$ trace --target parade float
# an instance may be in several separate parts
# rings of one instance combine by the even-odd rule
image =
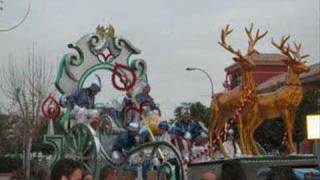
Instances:
[[[86,169],[98,180],[101,167],[108,166],[125,171],[135,170],[140,169],[143,163],[153,163],[155,159],[160,159],[161,163],[156,165],[156,177],[162,174],[169,179],[175,179],[175,173],[184,178],[181,158],[178,152],[174,146],[166,142],[158,141],[154,141],[153,134],[158,130],[156,125],[161,112],[157,106],[153,112],[146,112],[153,102],[148,98],[139,98],[138,96],[148,87],[147,66],[146,62],[142,59],[134,59],[130,57],[141,52],[127,40],[116,36],[112,26],[98,26],[95,33],[91,33],[83,36],[77,43],[67,45],[73,52],[64,55],[60,62],[58,73],[56,78],[55,85],[60,97],[51,94],[44,101],[42,107],[42,111],[44,115],[49,121],[48,133],[44,136],[44,142],[54,147],[54,155],[49,163],[50,167],[60,158],[62,157],[75,159],[83,163]],[[68,102],[68,98],[82,89],[86,89],[83,86],[87,78],[98,70],[104,70],[116,90],[121,91],[130,103],[125,103],[122,109],[121,115],[117,115],[116,107],[106,107],[102,104],[95,104],[94,109],[97,113],[97,121],[93,123],[84,122],[82,117],[76,116],[75,107]],[[129,116],[137,117],[139,126],[143,125],[147,129],[147,133],[152,137],[151,141],[139,144],[132,148],[124,154],[113,154],[112,147],[118,143],[117,139],[119,135],[125,131],[125,127],[128,127],[128,122]],[[170,150],[174,154],[178,164],[177,168],[173,167],[163,156],[162,149]],[[53,125],[53,121],[58,121],[63,130],[64,134],[55,134]],[[98,83],[94,83],[89,88],[97,88],[100,90],[103,83],[98,75],[96,75]],[[78,110],[84,111],[84,109],[78,107]]]
[[[98,180],[101,168],[107,165],[116,169],[124,174],[128,172],[134,172],[134,177],[142,178],[141,172],[145,165],[148,164],[147,172],[154,172],[154,177],[158,179],[193,179],[200,176],[208,170],[219,172],[223,162],[230,158],[224,149],[223,142],[227,133],[231,129],[239,133],[239,143],[243,156],[231,158],[240,161],[242,168],[246,171],[248,178],[255,178],[258,169],[281,166],[298,167],[317,167],[317,160],[315,156],[292,155],[295,151],[292,140],[292,135],[294,112],[302,98],[302,90],[298,75],[303,72],[308,71],[308,67],[300,60],[308,56],[300,55],[301,44],[294,44],[295,49],[290,48],[286,43],[290,37],[283,37],[279,44],[271,42],[288,59],[282,59],[288,67],[288,77],[285,85],[270,93],[260,94],[256,93],[256,85],[253,80],[252,70],[254,66],[253,54],[257,52],[254,48],[257,42],[266,35],[267,31],[261,34],[259,30],[253,33],[253,25],[245,29],[248,39],[248,50],[244,55],[240,50],[236,50],[227,42],[226,37],[233,31],[227,26],[222,30],[219,45],[236,56],[232,59],[241,66],[241,83],[237,88],[213,95],[211,102],[212,115],[208,133],[209,141],[198,153],[191,154],[188,158],[182,156],[177,147],[168,142],[156,140],[154,136],[159,131],[158,126],[161,114],[160,108],[156,106],[151,97],[140,95],[150,88],[147,73],[147,62],[142,59],[135,59],[130,56],[141,53],[138,49],[126,39],[116,36],[114,28],[110,26],[98,26],[95,33],[85,35],[75,43],[67,45],[72,52],[65,54],[61,60],[55,82],[55,86],[58,93],[52,93],[44,101],[42,107],[43,114],[48,120],[48,131],[44,138],[44,142],[54,147],[54,153],[49,163],[49,168],[62,157],[75,159],[83,163],[86,169]],[[283,142],[287,147],[288,154],[284,156],[267,155],[263,148],[256,142],[253,135],[256,129],[264,119],[280,116],[284,119],[287,132]],[[104,83],[96,72],[105,71],[104,75],[111,81],[113,87],[116,91],[123,92],[124,99],[121,108],[98,103],[93,105],[94,97],[88,110],[73,104],[80,99],[74,96],[83,90],[92,88],[100,91]],[[138,143],[124,153],[115,153],[113,147],[119,143],[118,138],[131,127],[132,120],[136,122],[138,130],[144,129],[149,140]],[[89,76],[96,76],[97,83],[92,83],[90,87],[83,87]],[[54,122],[58,122],[59,126],[63,128],[63,133],[55,133]],[[220,151],[225,159],[215,157],[216,151]],[[198,161],[203,156],[208,156],[210,160],[203,162]],[[167,158],[167,154],[171,154],[171,159],[175,159],[175,165]]]

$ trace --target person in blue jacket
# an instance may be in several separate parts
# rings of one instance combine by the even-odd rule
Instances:
[[[92,83],[90,87],[86,88],[83,88],[77,91],[73,94],[67,97],[67,102],[70,103],[70,104],[72,108],[76,105],[82,108],[90,109],[94,109],[95,107],[95,96],[100,92],[101,88],[100,86],[95,83]]]
[[[150,91],[151,90],[150,85],[146,85],[143,89],[142,92],[138,93],[136,96],[137,103],[141,104],[142,103],[147,103],[149,106],[151,111],[155,110],[157,109],[157,105],[155,103],[153,98],[149,95]]]
[[[182,118],[181,120],[176,122],[174,125],[174,126],[178,132],[182,135],[184,139],[192,141],[204,131],[202,127],[196,122],[192,120],[191,119],[191,114],[190,107],[188,106],[184,106],[181,110]]]
[[[182,155],[187,161],[191,153],[191,149],[196,140],[200,135],[204,133],[204,129],[200,126],[198,122],[191,120],[191,114],[190,105],[186,103],[184,103],[181,110],[182,119],[176,122],[171,130],[171,134],[174,134],[174,144],[179,147],[180,150]]]

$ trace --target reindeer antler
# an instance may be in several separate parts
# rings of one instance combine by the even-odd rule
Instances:
[[[308,54],[301,56],[300,53],[302,45],[301,43],[298,44],[294,42],[295,50],[292,50],[290,47],[289,43],[288,42],[286,47],[285,45],[286,43],[290,37],[291,36],[282,36],[281,40],[279,44],[276,44],[272,38],[272,44],[278,49],[282,52],[282,54],[286,55],[289,59],[296,61],[300,61],[305,58],[309,56]]]
[[[282,36],[279,44],[276,43],[272,37],[272,43],[276,48],[280,50],[282,54],[286,55],[289,59],[294,60],[294,59],[290,53],[290,47],[288,43],[287,44],[287,48],[285,45],[288,40],[291,37],[289,36]]]
[[[231,34],[233,30],[231,29],[229,29],[229,25],[226,26],[226,27],[221,30],[221,39],[220,39],[221,41],[217,43],[220,45],[225,49],[232,53],[233,54],[234,54],[240,58],[243,59],[245,59],[245,57],[244,57],[239,49],[236,52],[232,47],[232,46],[226,43],[226,37],[230,34]]]
[[[268,32],[269,31],[266,31],[262,34],[260,36],[260,29],[257,29],[255,36],[254,38],[252,35],[253,27],[253,23],[251,23],[250,28],[251,29],[245,28],[245,30],[247,35],[249,39],[248,42],[249,45],[248,50],[248,55],[252,55],[250,54],[254,53],[254,47],[257,41],[263,38]]]
[[[309,56],[310,55],[306,54],[302,56],[300,54],[301,49],[302,45],[302,43],[296,44],[298,43],[294,42],[295,50],[293,50],[289,49],[292,54],[293,52],[293,54],[295,57],[295,59],[300,61],[305,58]]]

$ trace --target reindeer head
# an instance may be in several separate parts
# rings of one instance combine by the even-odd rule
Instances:
[[[291,49],[289,43],[286,44],[288,45],[285,45],[288,40],[290,37],[291,36],[284,37],[286,36],[283,36],[279,44],[275,43],[273,39],[272,38],[272,43],[275,47],[281,51],[281,53],[288,57],[289,58],[282,61],[291,68],[295,73],[300,74],[304,72],[307,72],[311,69],[301,60],[303,59],[309,56],[310,55],[305,55],[301,56],[300,53],[302,45],[301,43],[298,44],[294,42],[295,50]]]
[[[255,51],[254,47],[257,41],[264,37],[267,33],[267,31],[260,35],[259,28],[257,31],[255,37],[252,36],[253,24],[251,24],[250,29],[245,28],[245,30],[249,40],[248,41],[248,49],[246,55],[243,55],[239,48],[237,51],[233,49],[231,45],[227,44],[225,38],[234,30],[229,30],[229,25],[228,25],[223,29],[221,31],[221,41],[217,43],[219,44],[224,48],[236,56],[232,58],[234,61],[239,63],[242,69],[249,71],[249,70],[253,69],[254,65],[253,59],[252,56]]]

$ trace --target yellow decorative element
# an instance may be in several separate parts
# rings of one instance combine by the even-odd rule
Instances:
[[[112,25],[105,26],[101,25],[98,25],[96,28],[96,33],[102,37],[114,37],[115,31]]]
[[[277,45],[273,40],[272,43],[273,45],[280,50],[282,54],[286,55],[289,58],[282,61],[288,66],[288,68],[286,84],[282,87],[270,93],[258,94],[257,97],[258,111],[256,115],[256,119],[251,120],[247,128],[248,132],[247,131],[246,137],[250,138],[248,144],[252,146],[253,149],[256,153],[258,150],[254,137],[254,133],[257,128],[265,119],[270,119],[280,117],[284,120],[285,126],[288,136],[289,147],[288,148],[291,152],[296,150],[293,143],[292,135],[294,126],[294,117],[295,111],[301,101],[303,97],[303,90],[301,86],[301,82],[299,76],[301,73],[309,71],[309,67],[304,64],[301,60],[308,55],[300,56],[301,43],[300,45],[295,44],[295,50],[291,49],[289,45],[285,46],[286,42],[289,38],[289,37],[282,37],[281,42]]]
[[[307,138],[310,139],[320,139],[320,114],[316,115],[307,115],[306,119],[307,129]]]
[[[142,115],[143,124],[147,127],[149,135],[151,139],[151,141],[156,141],[154,134],[158,134],[159,132],[158,124],[160,119],[160,117],[154,113],[150,113],[146,116]],[[159,149],[161,148],[157,149],[159,155],[161,159],[164,159],[164,155],[161,149]]]
[[[236,56],[232,59],[236,62],[239,63],[240,67],[241,75],[241,82],[239,86],[230,91],[225,92],[216,94],[213,98],[211,102],[211,109],[213,116],[211,117],[210,134],[210,144],[212,145],[214,138],[217,138],[221,151],[226,158],[227,155],[220,136],[222,130],[224,129],[225,125],[231,117],[235,110],[240,107],[244,97],[250,92],[251,96],[254,97],[256,96],[256,86],[255,82],[253,78],[252,71],[254,66],[253,59],[254,47],[257,41],[264,37],[267,33],[260,34],[258,29],[254,36],[252,36],[253,25],[251,25],[250,29],[245,28],[246,33],[248,37],[248,49],[246,55],[243,55],[240,50],[236,50],[230,45],[226,42],[226,37],[233,31],[229,29],[229,24],[221,31],[221,39],[219,43],[222,47],[230,52]],[[244,109],[239,116],[238,123],[238,129],[240,141],[240,146],[242,151],[246,153],[247,148],[245,142],[244,130],[244,126],[250,121],[253,115],[256,114],[257,106],[254,98],[249,98],[253,100],[251,103],[245,104],[243,108]],[[216,133],[216,137],[212,136]]]
[[[156,141],[154,134],[158,134],[160,130],[159,131],[158,124],[160,120],[160,116],[157,115],[157,114],[150,112],[149,113],[143,114],[141,116],[144,126],[148,129],[148,133],[151,139],[151,141]],[[164,155],[161,149],[159,147],[157,150],[159,155],[161,159],[164,159]],[[136,106],[136,107],[140,107],[138,102],[137,101],[135,97],[132,97],[131,100]]]
[[[158,126],[160,119],[160,117],[155,113],[150,113],[149,115],[143,118],[143,122],[145,125],[149,127],[153,134],[157,134],[155,135],[159,134],[159,130]]]

